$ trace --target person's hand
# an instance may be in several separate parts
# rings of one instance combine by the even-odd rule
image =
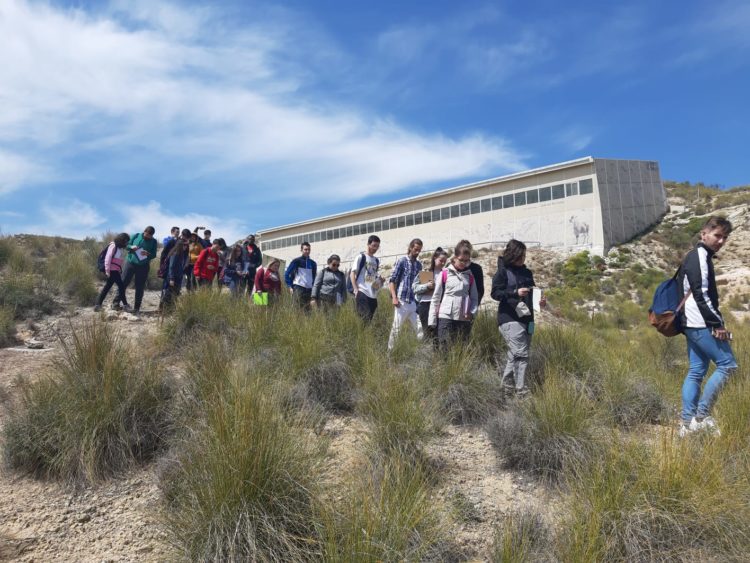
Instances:
[[[522,287],[517,289],[517,293],[519,297],[524,298],[529,294],[530,290],[530,288],[526,287]]]
[[[540,307],[544,308],[547,304],[547,301],[546,296],[542,296],[540,300]]]
[[[394,307],[399,308],[400,306],[401,305],[399,300],[398,297],[392,297],[392,303]]]
[[[317,307],[318,305],[318,304],[316,299],[311,299],[310,304],[313,307]]]
[[[434,290],[435,286],[435,283],[433,279],[426,284],[428,290]]]
[[[293,288],[289,288],[290,295],[291,294],[293,294],[294,293]]]
[[[469,313],[466,314],[465,319],[467,321],[471,321],[473,318],[473,314],[469,312]]]
[[[721,327],[714,330],[713,334],[716,339],[724,341],[729,340],[729,331],[727,331],[725,327]]]

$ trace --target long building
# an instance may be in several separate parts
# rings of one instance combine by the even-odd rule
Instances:
[[[425,250],[441,246],[448,248],[464,237],[476,244],[501,243],[514,238],[540,247],[570,251],[587,249],[596,254],[603,254],[612,246],[629,240],[656,222],[667,210],[666,194],[661,181],[658,163],[654,161],[584,158],[547,166],[360,209],[264,230],[258,233],[262,251],[286,261],[298,256],[300,244],[308,240],[312,246],[312,257],[321,261],[334,252],[347,261],[364,249],[369,234],[377,234],[381,239],[380,256],[403,254],[412,238],[422,238]]]

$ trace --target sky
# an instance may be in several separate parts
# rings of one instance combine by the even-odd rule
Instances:
[[[744,0],[603,2],[599,1],[431,1],[247,0],[205,2],[146,0],[0,0],[0,232],[86,237],[113,231],[138,232],[151,223],[160,239],[171,226],[205,226],[230,241],[262,229],[331,214],[585,156],[658,160],[663,179],[699,181],[729,187],[750,183],[747,169],[750,72],[750,3]]]

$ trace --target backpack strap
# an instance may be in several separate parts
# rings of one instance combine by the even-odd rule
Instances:
[[[441,270],[442,282],[444,288],[447,281],[447,267],[444,267],[442,271]]]
[[[365,268],[367,259],[365,253],[366,252],[361,252],[360,255],[361,261],[361,265],[357,268],[356,277],[358,279],[363,269]]]

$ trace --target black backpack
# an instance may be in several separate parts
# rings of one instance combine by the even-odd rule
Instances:
[[[98,257],[97,261],[97,265],[99,272],[104,273],[106,272],[105,261],[107,252],[111,243],[105,246],[101,251]]]
[[[358,261],[362,259],[361,263],[356,271],[356,278],[358,278],[360,274],[366,265],[367,259],[365,255],[365,252],[361,252],[359,256]],[[349,294],[354,294],[353,286],[351,280],[351,275],[352,269],[349,269],[346,273],[346,289]],[[379,268],[379,259],[376,257],[372,257],[376,260],[377,268]]]

